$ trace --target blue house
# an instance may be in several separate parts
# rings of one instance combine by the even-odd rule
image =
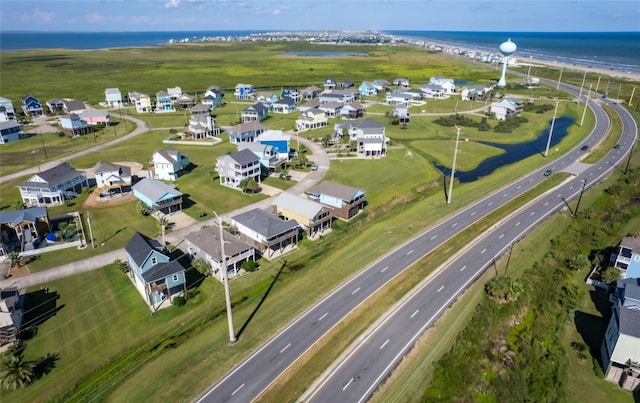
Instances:
[[[267,126],[257,121],[249,121],[241,124],[230,127],[227,131],[229,136],[231,144],[237,144],[243,142],[252,142],[256,141],[262,133],[269,129]]]
[[[358,90],[362,96],[369,96],[376,95],[377,91],[375,87],[373,82],[368,81],[364,81],[358,88]]]
[[[0,121],[0,144],[4,144],[13,141],[18,140],[23,132],[23,126],[15,120],[8,120],[6,121]]]
[[[38,99],[30,95],[28,95],[22,98],[22,108],[25,114],[35,116],[43,114],[43,109]]]
[[[148,178],[144,178],[133,186],[132,189],[134,196],[144,203],[147,207],[147,211],[151,213],[157,211],[167,214],[181,210],[182,204],[182,193],[175,189],[175,187],[168,185],[160,181]]]
[[[268,107],[263,104],[259,102],[255,104],[244,109],[241,113],[242,122],[261,121],[267,118],[268,112]]]
[[[157,113],[162,112],[171,112],[176,110],[173,108],[171,96],[165,91],[160,91],[156,93],[156,108],[155,110]]]
[[[235,86],[234,96],[239,100],[254,100],[256,94],[253,85],[240,83]]]
[[[127,257],[131,278],[136,288],[141,294],[153,312],[168,305],[163,305],[164,301],[171,302],[174,297],[179,295],[186,291],[186,283],[185,270],[177,260],[173,260],[164,247],[157,241],[136,232],[126,247]]]
[[[291,98],[287,97],[283,97],[272,104],[272,108],[274,113],[278,113],[287,114],[295,112],[296,108],[295,101]]]
[[[287,161],[290,151],[290,136],[286,135],[285,136],[281,130],[268,130],[262,133],[258,139],[258,142],[263,145],[267,145],[273,147],[276,152],[277,150],[278,158],[285,158]]]
[[[293,87],[283,87],[281,93],[281,98],[288,97],[292,99],[296,102],[296,103],[301,101],[302,99],[302,95],[300,91],[297,88]]]

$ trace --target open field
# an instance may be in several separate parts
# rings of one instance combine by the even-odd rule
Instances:
[[[406,158],[407,147],[420,148],[425,141],[452,143],[449,127],[425,137],[419,128],[441,128],[424,117],[416,118],[415,132],[413,118],[410,130],[389,129],[389,137],[406,135],[401,145],[394,142],[387,158],[379,160],[355,160],[333,161],[327,178],[364,188],[369,193],[368,213],[348,224],[336,223],[333,233],[313,243],[304,240],[297,252],[286,257],[285,269],[278,275],[284,260],[263,263],[260,270],[231,282],[237,329],[244,329],[238,344],[227,349],[226,323],[223,312],[222,286],[210,278],[197,288],[201,293],[184,308],[171,308],[151,317],[142,299],[122,275],[103,269],[57,282],[48,287],[60,295],[57,314],[42,324],[26,351],[29,359],[59,351],[60,359],[52,372],[25,390],[3,394],[7,401],[44,401],[79,384],[78,394],[99,384],[104,388],[93,392],[92,398],[114,401],[134,401],[158,398],[185,402],[228,370],[236,362],[323,294],[389,249],[409,238],[408,223],[418,232],[502,184],[548,162],[539,155],[497,171],[494,175],[469,184],[455,185],[453,206],[445,206],[438,173],[423,155]],[[224,45],[203,45],[83,52],[56,53],[8,56],[11,70],[32,57],[40,69],[59,68],[64,81],[67,67],[79,75],[86,74],[76,67],[88,56],[88,69],[105,67],[106,79],[97,84],[86,79],[74,91],[92,101],[100,101],[104,87],[119,86],[123,92],[133,89],[153,93],[168,86],[179,85],[188,93],[213,84],[232,87],[239,81],[285,85],[304,85],[290,82],[291,77],[303,77],[304,83],[315,83],[340,71],[353,71],[353,81],[387,74],[428,81],[430,75],[447,75],[458,78],[476,77],[487,80],[495,74],[481,68],[452,66],[433,55],[408,49],[405,55],[395,49],[375,48],[375,55],[363,61],[357,57],[334,60],[283,57],[276,53],[285,45],[271,45],[260,48],[240,46],[236,53]],[[185,211],[196,219],[199,210],[223,212],[260,199],[221,187],[207,174],[218,156],[236,149],[226,141],[214,147],[176,146],[194,162],[194,169],[176,183],[193,202]],[[108,240],[102,251],[126,244],[135,229],[150,235],[157,232],[155,220],[135,215],[135,206],[127,205],[91,212],[95,228],[99,223],[102,232],[93,235]],[[100,159],[113,161],[134,160],[145,163],[169,133],[165,130],[148,133],[98,154],[75,159],[74,166],[89,167]],[[577,143],[591,127],[590,114],[583,129],[574,125],[556,153],[562,153]],[[57,264],[93,253],[87,248],[72,256],[54,255],[36,262],[36,270],[51,262]],[[293,116],[279,115],[264,122],[274,129],[287,128]],[[215,111],[221,121],[234,122],[234,103]],[[154,115],[154,128],[180,120],[179,112],[172,116]],[[111,61],[122,55],[136,56],[125,70]],[[17,192],[3,185],[1,205],[7,205]],[[384,303],[392,303],[411,283],[394,288]],[[365,315],[360,322],[344,324],[352,329],[361,328],[375,318]],[[103,326],[122,330],[117,336],[106,330],[104,339],[100,331]],[[47,83],[43,91],[61,91],[57,83]],[[5,97],[5,62],[3,58],[0,76]],[[564,113],[580,116],[580,107],[568,107]],[[75,350],[69,341],[78,337],[86,337]],[[450,146],[438,156],[445,163],[452,150]],[[491,154],[475,144],[469,153]],[[302,134],[314,138],[331,129]],[[511,137],[527,137],[533,127]],[[350,331],[343,344],[358,334]],[[80,370],[74,369],[74,359],[79,359]],[[95,316],[90,322],[82,319],[87,315]],[[318,373],[320,366],[311,369],[310,374]],[[145,74],[144,84],[139,81],[140,74]],[[242,66],[232,71],[232,63]],[[434,266],[425,264],[426,273]],[[97,370],[90,379],[82,378]],[[60,67],[42,66],[60,63]],[[66,211],[62,206],[55,213]]]

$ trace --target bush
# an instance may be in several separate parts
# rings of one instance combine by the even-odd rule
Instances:
[[[186,303],[186,301],[184,297],[182,296],[177,296],[173,298],[172,303],[173,305],[177,307],[181,307],[185,305]]]
[[[256,270],[258,267],[257,263],[256,262],[251,260],[247,260],[241,265],[242,269],[243,269],[248,272],[252,272]]]

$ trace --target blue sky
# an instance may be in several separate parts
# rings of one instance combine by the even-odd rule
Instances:
[[[1,0],[0,5],[0,26],[2,31],[135,31],[270,30],[439,30],[462,31],[545,31],[549,32],[580,31],[640,31],[640,0],[495,0],[491,1],[437,0],[226,0]]]

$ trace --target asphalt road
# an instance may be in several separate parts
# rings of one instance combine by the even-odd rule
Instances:
[[[596,127],[590,136],[569,153],[457,213],[386,255],[336,289],[290,324],[198,398],[198,402],[245,402],[254,400],[292,364],[347,315],[402,271],[479,219],[545,179],[543,172],[549,168],[556,172],[571,165],[587,152],[579,150],[583,144],[596,145],[606,134],[611,123],[605,112],[590,99],[590,104],[597,117]],[[436,277],[414,302],[407,304],[410,315],[393,315],[387,319],[392,325],[382,327],[362,345],[374,348],[375,352],[359,353],[364,347],[357,349],[349,359],[307,395],[318,401],[351,401],[366,400],[381,381],[385,379],[414,341],[437,317],[488,266],[480,264],[476,253],[490,262],[530,228],[563,205],[578,194],[582,186],[574,179],[559,189],[560,196],[548,196],[508,222],[509,230],[505,228],[488,243],[482,242],[461,257],[456,267],[451,266]],[[622,146],[601,163],[580,173],[580,178],[587,178],[587,187],[594,183],[624,158],[638,130],[631,117],[624,117],[625,132]]]

